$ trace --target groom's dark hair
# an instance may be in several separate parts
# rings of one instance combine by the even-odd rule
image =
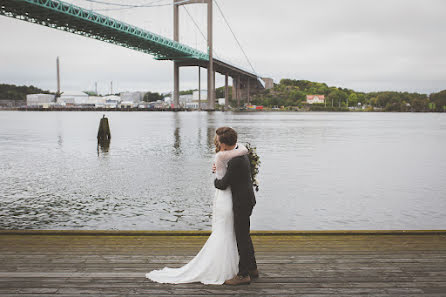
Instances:
[[[236,144],[237,142],[237,132],[233,129],[229,127],[221,127],[216,130],[216,133],[221,144],[222,143],[231,146]]]

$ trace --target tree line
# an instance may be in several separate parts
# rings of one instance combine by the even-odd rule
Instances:
[[[305,80],[281,79],[278,85],[276,83],[272,89],[265,90],[253,97],[252,104],[268,107],[272,107],[276,106],[308,108],[311,110],[348,110],[353,107],[365,106],[369,110],[396,111],[446,111],[446,90],[428,95],[416,93],[387,91],[379,92],[358,92],[347,88],[329,87],[326,83],[313,82]],[[318,104],[306,105],[306,95],[325,95],[325,104]]]
[[[21,100],[25,101],[26,99],[26,95],[31,94],[42,93],[47,94],[51,94],[49,91],[38,88],[31,85],[32,86],[18,86],[10,84],[0,84],[0,99],[17,100]]]
[[[305,80],[282,79],[279,83],[274,85],[272,89],[262,91],[252,97],[251,103],[255,105],[261,105],[268,107],[283,106],[287,108],[293,107],[306,108],[313,110],[345,111],[352,107],[365,106],[367,110],[398,111],[398,112],[415,111],[446,111],[446,90],[435,93],[429,95],[417,93],[387,91],[379,92],[358,92],[347,88],[329,87],[326,83],[313,82]],[[40,93],[51,94],[51,92],[32,86],[19,86],[8,84],[0,84],[0,99],[19,100],[26,100],[26,95],[31,94]],[[325,95],[325,103],[308,105],[306,103],[306,95]],[[157,92],[146,92],[142,101],[149,102],[162,100],[164,96]],[[216,89],[217,98],[224,98],[224,86]],[[236,106],[236,102],[232,100],[232,96],[231,87],[229,87],[229,99],[232,106]],[[194,90],[180,91],[180,95],[192,94]]]

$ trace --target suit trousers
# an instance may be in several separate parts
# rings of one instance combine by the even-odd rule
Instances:
[[[238,212],[234,213],[234,226],[238,250],[240,258],[239,265],[239,270],[238,275],[247,276],[249,270],[253,270],[257,269],[257,267],[254,250],[250,234],[250,211],[248,212]]]

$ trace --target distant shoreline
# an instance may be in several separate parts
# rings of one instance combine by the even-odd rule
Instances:
[[[152,111],[194,111],[189,109],[179,108],[171,109],[173,108],[163,109],[138,108],[69,108],[48,108],[28,107],[24,108],[20,107],[13,107],[9,108],[0,108],[0,111],[40,111],[44,112],[59,111],[80,111],[78,112],[87,111],[98,111],[102,112],[119,111],[125,112]]]
[[[27,108],[19,107],[9,107],[5,108],[0,108],[0,111],[29,111],[52,112],[66,112],[70,111],[83,112],[195,112],[199,111],[218,112],[224,112],[220,109],[212,110],[202,110],[179,108],[154,109],[146,108],[65,108],[43,108],[31,107]],[[311,112],[331,112],[335,113],[346,112],[361,112],[368,113],[372,112],[381,113],[393,112],[400,113],[445,113],[440,111],[395,111],[373,110],[316,110],[288,110],[278,109],[276,110],[264,109],[262,110],[226,110],[230,112],[251,113],[286,112],[300,112],[304,113]]]

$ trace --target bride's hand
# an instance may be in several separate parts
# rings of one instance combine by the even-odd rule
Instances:
[[[212,168],[212,173],[215,173],[216,171],[216,167],[215,163],[213,163]]]

